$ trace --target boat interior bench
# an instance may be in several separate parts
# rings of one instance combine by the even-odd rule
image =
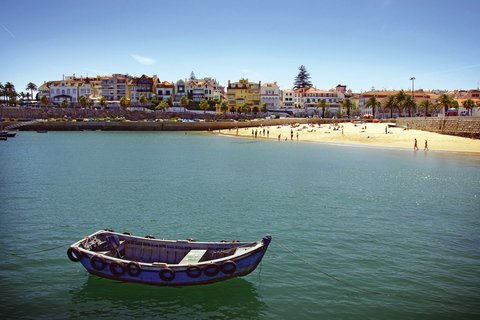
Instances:
[[[198,263],[207,251],[208,250],[203,250],[191,249],[187,254],[180,262],[179,264],[194,264]]]
[[[162,247],[146,246],[135,244],[127,243],[125,247],[125,251],[124,258],[127,259],[146,262],[159,262],[171,264],[177,264],[186,256],[190,249],[176,248],[174,249]]]

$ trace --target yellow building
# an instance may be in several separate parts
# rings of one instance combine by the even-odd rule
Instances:
[[[244,112],[238,109],[245,103],[250,109],[250,113],[255,114],[260,113],[261,105],[260,106],[261,90],[261,82],[248,82],[248,79],[241,79],[240,81],[232,83],[229,80],[228,84],[226,98],[228,104],[229,112],[231,113],[236,112],[234,113]]]

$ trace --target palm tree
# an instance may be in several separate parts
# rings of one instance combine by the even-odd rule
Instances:
[[[145,106],[148,102],[147,98],[143,95],[141,95],[140,99],[139,97],[139,102],[142,106],[144,109],[145,112]]]
[[[8,82],[7,82],[4,87],[5,97],[9,97],[9,101],[8,104],[10,104],[10,102],[16,101],[15,97],[16,97],[15,87],[12,83]]]
[[[79,105],[80,103],[80,108],[81,106],[84,110],[87,107],[88,103],[88,101],[86,97],[85,96],[81,96],[78,100]]]
[[[473,110],[471,109],[475,108],[475,103],[472,99],[468,99],[464,101],[463,100],[462,104],[465,109],[467,109],[468,114],[471,115],[471,111],[469,110]]]
[[[0,84],[0,96],[5,96],[5,91],[4,86],[1,82]]]
[[[200,109],[203,109],[205,114],[206,112],[206,111],[209,106],[208,101],[205,99],[204,99],[200,101],[199,105]]]
[[[264,113],[265,115],[268,111],[267,104],[265,103],[263,103],[260,111]]]
[[[325,116],[325,111],[328,106],[325,100],[323,99],[321,99],[314,105],[318,108],[322,108],[322,118],[326,117]]]
[[[427,118],[428,114],[428,110],[430,109],[434,109],[435,107],[435,106],[430,100],[426,99],[420,103],[419,109],[425,110],[425,115]]]
[[[372,107],[372,113],[374,119],[375,117],[375,107],[381,108],[381,102],[378,100],[373,96],[366,102],[365,106],[368,107]]]
[[[399,92],[394,96],[397,104],[397,108],[398,108],[400,114],[402,112],[404,103],[406,102],[407,96],[403,90],[402,90]]]
[[[45,95],[43,95],[40,100],[41,102],[44,106],[45,107],[47,106],[49,102],[49,98]]]
[[[122,97],[119,102],[121,110],[126,110],[128,106],[128,100],[124,97]]]
[[[63,99],[61,103],[61,107],[64,108],[68,108],[69,106],[69,101],[68,103],[67,99]]]
[[[108,103],[107,99],[103,96],[102,95],[99,101],[99,103],[103,110],[104,109],[105,109],[108,104]]]
[[[350,111],[355,108],[355,104],[351,102],[351,100],[347,98],[342,103],[342,107],[346,108],[347,110],[347,117],[350,118]]]
[[[436,101],[444,107],[444,114],[446,114],[448,110],[452,105],[454,100],[453,99],[452,97],[446,94],[442,94]]]
[[[224,113],[225,114],[228,110],[228,105],[226,101],[222,101],[220,104],[220,111]]]
[[[393,111],[396,107],[397,109],[397,103],[395,97],[396,96],[389,96],[386,101],[384,105],[384,109],[390,110],[391,114],[390,113],[390,118],[393,118]]]
[[[27,85],[26,90],[31,90],[31,94],[32,98],[32,100],[34,96],[33,91],[37,91],[37,87],[34,83],[30,82]]]
[[[167,108],[169,107],[168,102],[164,101],[161,101],[156,107],[157,110],[163,110],[164,114],[166,109]]]
[[[184,112],[186,112],[186,108],[189,104],[190,102],[188,98],[186,97],[188,96],[182,96],[180,100],[180,104],[184,107]]]
[[[247,114],[250,110],[251,108],[245,103],[243,103],[240,107],[240,112],[244,112],[245,114],[246,116]]]
[[[407,95],[404,100],[403,105],[405,109],[408,109],[409,115],[410,118],[411,116],[411,114],[412,108],[414,112],[415,111],[417,107],[415,100],[409,95]]]

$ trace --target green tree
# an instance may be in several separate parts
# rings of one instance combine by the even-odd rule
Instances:
[[[397,107],[399,111],[399,113],[401,113],[404,107],[403,106],[407,97],[407,96],[403,90],[402,90],[399,92],[394,96],[396,101]]]
[[[268,112],[268,108],[266,103],[262,103],[262,106],[260,111],[264,113],[264,115]]]
[[[327,108],[324,113],[324,117],[325,117],[329,118],[331,114],[331,112],[329,108],[327,106]]]
[[[452,97],[447,94],[442,94],[437,100],[437,102],[443,106],[444,110],[444,114],[446,114],[446,113],[450,107],[452,107],[454,101]]]
[[[153,96],[150,101],[150,103],[149,107],[146,107],[151,110],[155,110],[156,108],[160,103],[160,101],[157,101],[156,97],[154,96]]]
[[[69,103],[67,99],[63,99],[61,103],[61,107],[63,108],[67,108],[69,107]]]
[[[81,108],[85,109],[88,104],[87,98],[85,96],[81,96],[78,101],[80,106],[81,106]]]
[[[365,105],[367,107],[371,107],[372,109],[372,113],[374,119],[375,117],[375,108],[380,108],[381,106],[381,102],[378,100],[377,100],[375,96],[373,96],[367,101]]]
[[[139,99],[139,103],[141,104],[145,111],[145,106],[148,102],[147,98],[143,95],[141,95]]]
[[[397,103],[395,97],[396,96],[389,96],[386,101],[384,105],[384,109],[389,110],[390,110],[390,118],[393,118],[393,110],[397,108]]]
[[[320,100],[316,102],[315,106],[322,109],[322,118],[326,117],[325,116],[325,111],[328,106],[328,105],[324,99],[320,99]]]
[[[122,97],[119,102],[121,110],[126,110],[129,104],[128,100],[124,97]]]
[[[31,92],[31,94],[32,100],[34,96],[33,91],[37,91],[37,87],[34,83],[30,82],[27,85],[26,90],[30,90]]]
[[[108,100],[103,96],[102,95],[99,101],[99,103],[103,110],[104,109],[106,108],[108,104]]]
[[[351,109],[352,111],[355,107],[355,104],[351,102],[351,100],[347,98],[342,103],[342,107],[347,109],[347,117],[350,118]]]
[[[203,109],[205,114],[206,112],[206,111],[209,106],[208,101],[205,99],[204,99],[200,101],[199,105],[200,109]]]
[[[239,108],[240,113],[242,113],[242,111],[245,115],[250,111],[250,107],[245,103],[243,103]]]
[[[44,106],[45,107],[47,106],[49,102],[49,98],[45,95],[43,95],[40,100],[41,102]]]
[[[414,112],[417,108],[417,105],[414,99],[410,95],[406,95],[404,101],[403,100],[403,105],[404,109],[408,110],[409,116],[410,118],[411,116],[412,109]]]
[[[196,80],[196,77],[193,71],[192,71],[189,79],[190,81],[195,80]]]
[[[425,110],[425,115],[427,118],[428,114],[428,110],[431,109],[435,109],[435,105],[428,99],[424,99],[420,104],[419,107],[421,110]]]
[[[12,103],[15,104],[16,102],[16,98],[17,94],[15,90],[15,87],[11,82],[7,82],[4,86],[5,97],[8,98],[8,104]]]
[[[299,72],[295,79],[294,84],[294,90],[302,88],[312,87],[312,83],[310,81],[310,76],[306,69],[304,65],[301,65],[299,68]]]
[[[163,110],[164,114],[165,112],[165,110],[169,107],[168,102],[164,101],[161,101],[156,107],[157,110]]]
[[[186,112],[186,108],[189,104],[190,102],[188,98],[186,97],[188,96],[182,96],[180,100],[180,104],[184,107],[184,112]]]
[[[220,106],[220,111],[224,113],[225,114],[228,110],[228,105],[226,101],[221,101]]]

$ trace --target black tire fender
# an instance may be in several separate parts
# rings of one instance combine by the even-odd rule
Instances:
[[[118,261],[114,261],[110,264],[109,268],[111,273],[116,276],[122,276],[124,275],[126,270],[125,267],[124,263]],[[116,269],[119,268],[120,270],[120,272]]]
[[[159,274],[160,278],[164,281],[169,282],[173,280],[174,280],[175,276],[175,272],[171,269],[167,267],[166,268],[162,268],[159,272]]]
[[[220,270],[220,268],[217,264],[213,263],[209,263],[211,264],[207,264],[203,269],[204,274],[210,277],[212,277],[218,274]]]
[[[191,278],[197,278],[202,274],[202,270],[200,267],[193,265],[189,265],[186,270],[186,274]]]
[[[82,253],[81,252],[78,248],[74,247],[69,247],[69,249],[67,251],[67,255],[71,261],[76,262],[77,262],[81,261],[82,257]]]
[[[106,265],[106,261],[105,260],[102,256],[98,255],[93,255],[90,260],[90,264],[94,270],[100,271],[104,269]],[[100,265],[96,264],[99,263]]]
[[[226,261],[221,264],[220,268],[222,272],[222,273],[230,275],[234,273],[236,271],[237,267],[236,263],[230,260],[228,261]]]
[[[142,271],[141,266],[136,262],[132,261],[127,264],[126,269],[127,274],[131,276],[132,277],[138,277]]]

